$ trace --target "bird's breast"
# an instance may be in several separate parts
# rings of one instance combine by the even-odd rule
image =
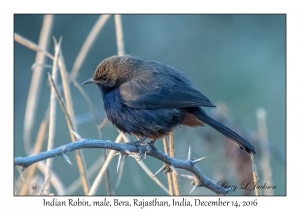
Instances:
[[[172,129],[181,123],[185,114],[178,109],[138,109],[130,107],[123,103],[118,91],[112,91],[107,94],[103,94],[103,99],[104,105],[108,119],[120,130],[126,133],[130,134],[134,134],[138,136],[145,136],[149,137],[154,136],[160,136],[168,134]]]

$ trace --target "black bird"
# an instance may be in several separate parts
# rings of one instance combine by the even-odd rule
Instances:
[[[240,148],[245,150],[249,153],[255,154],[255,148],[243,138],[222,124],[211,118],[206,113],[201,107],[215,107],[204,95],[192,87],[191,83],[186,76],[170,66],[154,61],[148,61],[129,55],[123,56],[114,56],[107,58],[100,63],[97,67],[93,77],[82,84],[94,83],[101,89],[105,109],[108,118],[117,128],[125,133],[134,134],[140,139],[139,143],[143,142],[147,137],[154,141],[170,133],[176,126],[183,125],[192,127],[197,126],[202,126],[206,123],[227,137],[233,140]]]

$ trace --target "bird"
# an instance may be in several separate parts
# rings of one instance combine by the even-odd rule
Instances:
[[[116,55],[107,58],[100,62],[95,71],[93,77],[82,83],[83,85],[93,83],[97,85],[102,93],[103,102],[107,117],[117,129],[130,135],[134,134],[139,138],[138,145],[148,138],[153,142],[167,135],[180,125],[192,127],[208,125],[221,133],[228,138],[232,140],[242,149],[251,154],[255,154],[255,148],[247,141],[239,135],[224,125],[210,117],[201,107],[217,107],[211,103],[207,97],[193,87],[190,80],[182,73],[173,67],[157,61],[147,60],[131,55],[117,56]]]

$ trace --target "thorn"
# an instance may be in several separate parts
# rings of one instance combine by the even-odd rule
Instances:
[[[118,173],[120,166],[124,158],[125,158],[125,154],[122,153],[118,153],[119,157],[117,167],[117,171],[116,172]]]
[[[194,180],[194,177],[190,175],[181,174],[181,176],[191,180]]]
[[[62,153],[63,156],[67,162],[71,165],[72,165],[72,163],[69,158],[65,153]]]
[[[189,194],[190,195],[199,187],[196,185],[194,185],[194,186]]]
[[[71,130],[74,135],[77,139],[78,140],[80,141],[84,139],[80,136],[80,135],[75,132],[76,131]]]
[[[201,157],[203,158],[196,159],[192,161],[194,164],[197,163],[206,158],[207,157]]]
[[[27,167],[28,166],[21,165],[17,166],[17,167],[20,173],[24,171]]]
[[[191,160],[192,158],[191,146],[189,146],[188,155],[188,160]]]
[[[153,178],[158,174],[165,169],[166,169],[166,166],[164,165],[154,174],[155,175],[151,177]]]
[[[143,154],[138,152],[131,152],[127,155],[130,156],[137,160],[138,161],[139,161],[143,158]]]
[[[126,156],[130,156],[134,158],[135,158],[134,154],[128,150],[125,150],[124,152]]]
[[[178,174],[174,166],[170,165],[172,166],[170,166],[174,173],[178,176]]]

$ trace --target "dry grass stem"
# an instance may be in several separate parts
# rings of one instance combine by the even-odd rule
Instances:
[[[105,161],[94,182],[95,183],[93,183],[88,195],[95,195],[96,191],[97,191],[98,187],[100,184],[105,171],[107,170],[107,168],[109,165],[115,154],[115,152],[114,150],[110,150],[108,155]],[[122,138],[122,136],[120,133],[115,141],[115,143],[117,143],[121,142]]]
[[[109,19],[110,15],[101,15],[93,27],[86,39],[75,61],[72,70],[70,77],[71,75],[71,80],[73,80],[75,79],[84,60],[87,55],[87,54],[95,40],[97,36],[100,32],[103,27],[107,21]]]
[[[35,121],[35,117],[38,103],[41,86],[42,78],[44,72],[42,66],[37,66],[35,71],[33,71],[29,91],[28,96],[25,113],[24,124],[24,132],[23,134],[25,150],[26,154],[30,154],[31,146],[31,141],[30,143],[32,127]],[[52,30],[53,16],[51,15],[45,15],[44,18],[40,35],[39,40],[39,45],[34,49],[38,49],[36,56],[35,63],[44,64],[45,60],[45,53],[50,40],[51,28]],[[16,34],[15,35],[15,40],[19,42],[24,44],[31,49],[35,47],[36,45]]]
[[[104,162],[105,160],[104,156],[100,156],[90,167],[89,169],[88,167],[87,174],[88,175],[87,178],[89,179],[97,172],[99,172],[100,168]],[[82,185],[82,183],[80,177],[77,179],[71,184],[66,188],[66,193],[67,195],[71,195],[79,189]]]
[[[82,150],[76,150],[76,159],[79,170],[79,172],[82,182],[82,184],[85,195],[87,195],[89,190],[89,184],[86,173],[86,169],[85,162],[83,157]],[[52,87],[55,91],[56,96],[61,107],[65,115],[67,123],[72,141],[73,142],[77,141],[76,140],[74,135],[73,134],[73,125],[67,110],[61,96],[56,87],[55,83],[51,77],[52,76],[48,75],[49,80]]]
[[[253,155],[254,154],[250,154],[251,158],[252,165],[253,177],[253,182],[257,184],[258,185],[260,185],[260,182],[258,173],[257,169]],[[259,190],[256,186],[255,191],[255,195],[257,196],[261,196],[262,194],[260,187]]]
[[[40,46],[27,39],[23,37],[17,33],[14,33],[14,40],[20,44],[21,44],[26,47],[34,51],[39,52],[43,54],[49,58],[53,60],[53,55],[52,55],[46,51],[44,49],[40,48]]]
[[[71,123],[72,125],[72,131],[73,129],[76,133],[77,131],[77,125],[75,120],[75,116],[73,106],[72,97],[69,85],[68,78],[68,73],[66,69],[66,68],[62,51],[60,49],[60,53],[58,63],[59,68],[61,76],[63,88],[66,104],[65,103],[68,115],[69,113]]]
[[[55,89],[51,87],[50,100],[50,111],[49,126],[48,141],[47,150],[51,150],[52,149],[54,145],[55,135],[55,131],[56,111],[56,100]],[[57,44],[56,38],[55,40],[54,38],[55,46],[55,54],[53,62],[52,77],[52,78],[55,83],[57,76],[57,72],[58,68],[57,63],[58,65],[58,59],[60,48],[61,40],[61,38]],[[49,178],[51,176],[52,160],[53,159],[47,159],[46,162],[45,181],[46,182]],[[46,184],[45,189],[46,195],[48,191],[51,185],[47,184]]]
[[[107,195],[115,195],[116,194],[116,190],[117,190],[121,182],[123,176],[125,161],[122,161],[120,165],[120,169],[119,169],[117,181],[116,180],[115,185],[113,191],[109,194],[109,192],[108,190]],[[106,185],[109,185],[109,186],[106,186],[106,188],[110,187],[109,183],[110,184],[111,183],[107,182]],[[108,170],[105,171],[108,172]]]
[[[118,52],[118,56],[122,56],[125,55],[125,49],[124,44],[123,37],[122,22],[121,15],[114,15],[116,31],[117,46]]]
[[[258,134],[260,141],[261,152],[262,151],[264,151],[261,155],[260,167],[262,172],[263,182],[263,183],[267,183],[271,186],[273,182],[272,179],[272,170],[270,160],[270,151],[269,146],[263,146],[265,145],[269,145],[268,138],[268,132],[266,120],[266,113],[265,109],[261,108],[256,111],[258,126]],[[265,191],[266,195],[274,195],[274,193],[272,189]]]
[[[104,119],[101,123],[101,121],[98,116],[97,111],[94,106],[92,102],[89,97],[79,83],[75,80],[73,80],[73,83],[76,88],[77,88],[84,98],[87,103],[87,104],[89,108],[92,113],[92,115],[96,124],[100,126],[97,126],[97,127],[98,133],[100,139],[102,138],[102,134],[101,129],[107,122],[108,121],[106,117]]]
[[[155,177],[154,176],[154,175],[145,164],[142,160],[138,161],[139,160],[135,159],[137,162],[147,174],[150,178],[151,177],[154,182],[164,191],[168,194],[169,192],[167,188]],[[123,133],[121,131],[121,134],[123,138],[126,143],[130,142],[130,141],[127,136]]]
[[[36,140],[36,142],[34,145],[33,153],[31,154],[37,154],[41,151],[45,136],[47,131],[49,120],[49,108],[48,108],[45,115],[44,119],[41,124],[40,126]],[[27,172],[26,179],[30,181],[32,179],[37,167],[37,164],[33,164],[33,166],[29,168]],[[20,195],[27,195],[28,187],[29,186],[25,184],[21,187],[20,191]]]
[[[179,196],[180,194],[178,179],[178,178],[174,171],[170,174],[172,174],[172,179],[174,190],[176,196]],[[170,157],[174,158],[175,157],[174,144],[174,136],[172,131],[169,135],[169,145],[170,153]]]
[[[173,184],[172,176],[171,173],[167,173],[167,177],[169,189],[169,195],[172,196],[174,195]],[[169,149],[167,139],[167,137],[163,137],[162,142],[163,140],[164,151],[166,155],[169,155]]]
[[[66,193],[65,188],[63,183],[53,170],[51,172],[51,177],[50,181],[51,185],[55,190],[58,196],[59,195],[66,195]],[[38,164],[37,166],[40,171],[45,175],[46,168],[46,164],[43,162],[41,161],[36,164]]]
[[[97,125],[100,124],[101,120],[98,117],[97,111],[94,106],[88,95],[86,93],[80,84],[75,80],[73,80],[73,83],[76,88],[77,88],[84,98],[87,103],[88,106],[93,115],[95,122]]]
[[[47,178],[42,185],[38,194],[39,195],[48,195],[50,194],[48,188],[47,190],[47,185],[50,186],[51,173],[48,177],[47,175]],[[46,193],[43,193],[44,192]]]

